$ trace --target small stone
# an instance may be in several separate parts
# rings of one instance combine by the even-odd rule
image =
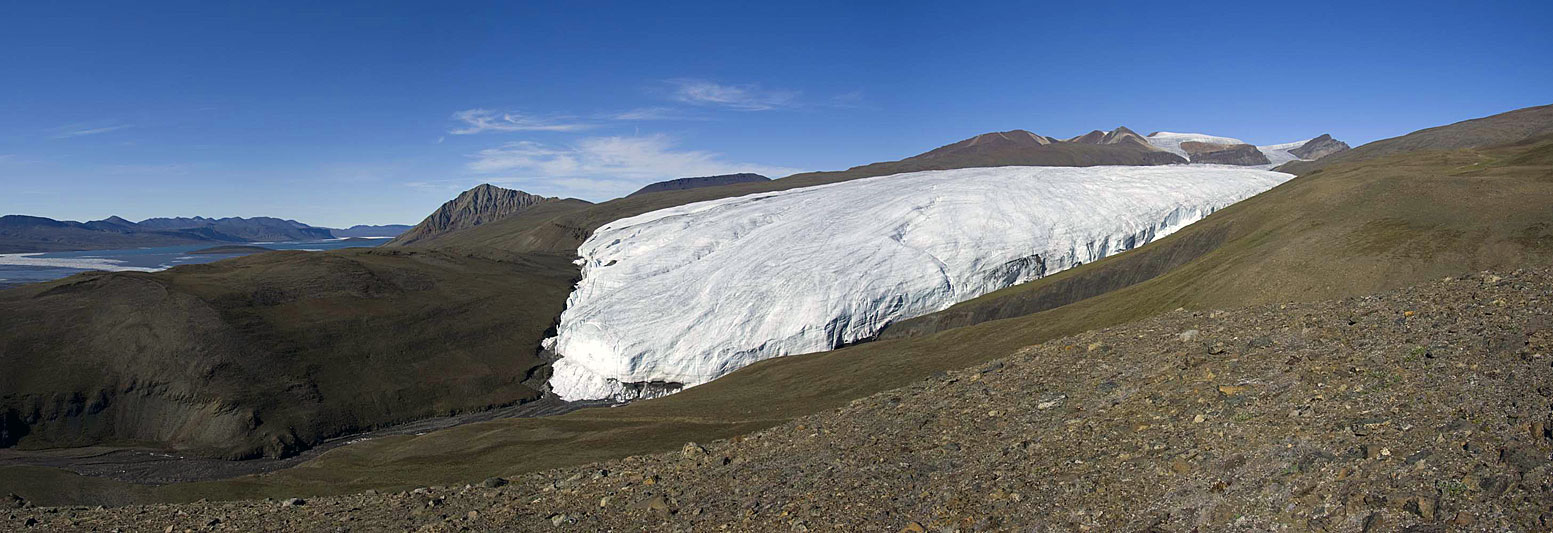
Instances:
[[[560,526],[567,521],[568,517],[566,514],[558,513],[559,514],[554,514],[549,517],[551,523],[555,526]]]
[[[1363,521],[1362,526],[1362,531],[1366,533],[1381,530],[1386,527],[1386,521],[1383,515],[1379,512],[1370,513]]]
[[[285,500],[280,504],[284,507],[292,507],[304,505],[306,503],[305,500],[298,498],[289,498]]]
[[[175,530],[175,526],[171,525],[170,525],[163,529],[164,533],[173,533]],[[27,524],[31,526],[31,523]]]
[[[1048,410],[1060,406],[1065,398],[1065,396],[1059,395],[1046,400],[1040,401],[1035,405],[1038,410]]]
[[[221,522],[220,518],[213,518],[205,522],[205,527],[214,527],[220,524]]]
[[[1196,329],[1192,329],[1181,332],[1178,336],[1179,340],[1186,342],[1190,342],[1198,338],[1200,332]]]
[[[1206,420],[1206,416],[1202,414],[1197,414],[1193,419],[1194,424],[1198,423],[1202,423]]]
[[[599,507],[604,508],[608,506],[612,499],[613,498],[609,496],[605,496],[600,499],[599,503]]]
[[[426,507],[433,507],[440,506],[443,502],[443,498],[439,497],[429,499],[426,503]]]
[[[682,455],[687,459],[698,459],[709,455],[709,452],[703,447],[694,442],[687,442],[682,449]]]
[[[1171,463],[1171,469],[1178,474],[1185,474],[1191,471],[1192,467],[1189,463],[1182,459],[1176,458]]]
[[[1417,497],[1408,501],[1404,508],[1407,511],[1415,514],[1425,521],[1432,522],[1435,518],[1435,513],[1437,506],[1437,501],[1431,497]]]
[[[470,510],[466,515],[467,520],[474,520],[479,517],[479,513],[475,510]]]
[[[900,533],[926,533],[926,528],[919,522],[914,521],[907,524],[900,531]]]
[[[504,486],[509,483],[506,479],[499,477],[491,477],[486,479],[482,482],[482,486],[489,488],[496,488]]]

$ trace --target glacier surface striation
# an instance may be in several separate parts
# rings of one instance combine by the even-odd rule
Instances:
[[[1276,186],[1294,176],[1242,167],[1178,166],[1141,167],[999,167],[917,172],[682,205],[615,221],[601,227],[578,249],[584,273],[548,346],[559,355],[550,382],[554,392],[566,400],[648,397],[707,382],[762,359],[825,350],[871,337],[890,322],[941,310],[959,302],[1115,254],[1163,237],[1223,207]]]

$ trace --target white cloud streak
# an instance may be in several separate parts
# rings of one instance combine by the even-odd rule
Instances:
[[[472,154],[467,168],[477,173],[499,176],[494,181],[519,184],[531,193],[567,195],[599,200],[626,194],[648,183],[677,178],[752,172],[775,178],[799,172],[796,168],[724,161],[720,154],[703,151],[675,149],[673,141],[662,134],[637,137],[598,137],[582,139],[570,146],[553,146],[527,141],[509,143]]]
[[[612,120],[629,121],[655,121],[678,120],[706,120],[706,117],[698,115],[679,109],[668,107],[643,107],[609,115],[605,117]]]
[[[132,127],[132,125],[114,125],[102,126],[92,125],[90,126],[77,124],[56,128],[50,138],[57,139],[61,139],[93,135],[126,129]]]
[[[667,81],[673,88],[672,96],[675,100],[690,104],[725,108],[744,111],[763,111],[797,106],[798,91],[765,89],[756,84],[740,85],[728,85],[697,79],[675,79]]]
[[[462,135],[497,132],[544,131],[561,132],[578,131],[593,128],[594,124],[572,121],[566,117],[540,118],[511,112],[501,112],[485,109],[476,108],[455,112],[451,118],[463,124],[449,131],[450,134]]]

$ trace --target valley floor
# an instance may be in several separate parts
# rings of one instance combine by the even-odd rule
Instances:
[[[548,394],[539,400],[505,407],[423,419],[332,439],[292,456],[281,458],[260,458],[237,461],[185,455],[158,449],[101,446],[77,448],[55,448],[39,450],[21,450],[14,448],[0,448],[0,467],[25,466],[57,468],[85,476],[106,478],[138,484],[155,485],[225,479],[286,469],[302,464],[338,447],[358,442],[395,435],[416,435],[465,424],[498,419],[553,416],[585,408],[610,406],[610,402],[567,402]]]
[[[740,438],[685,446],[683,451],[624,459],[466,486],[280,501],[207,502],[94,509],[22,507],[0,511],[0,529],[165,531],[200,530],[277,530],[956,531],[998,530],[1075,531],[1367,531],[1548,530],[1553,519],[1553,270],[1535,270],[1447,279],[1388,293],[1338,301],[1201,312],[1181,312],[1032,346],[1001,360],[946,374]]]

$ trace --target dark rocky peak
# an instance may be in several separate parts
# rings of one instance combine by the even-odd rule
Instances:
[[[1323,134],[1290,151],[1290,153],[1304,160],[1314,160],[1337,153],[1346,151],[1350,149],[1349,145],[1333,138],[1328,134]]]
[[[520,190],[507,189],[489,184],[481,184],[460,194],[454,199],[445,203],[418,225],[391,241],[389,245],[405,245],[455,231],[488,223],[517,214],[537,205],[560,199],[530,194]]]

